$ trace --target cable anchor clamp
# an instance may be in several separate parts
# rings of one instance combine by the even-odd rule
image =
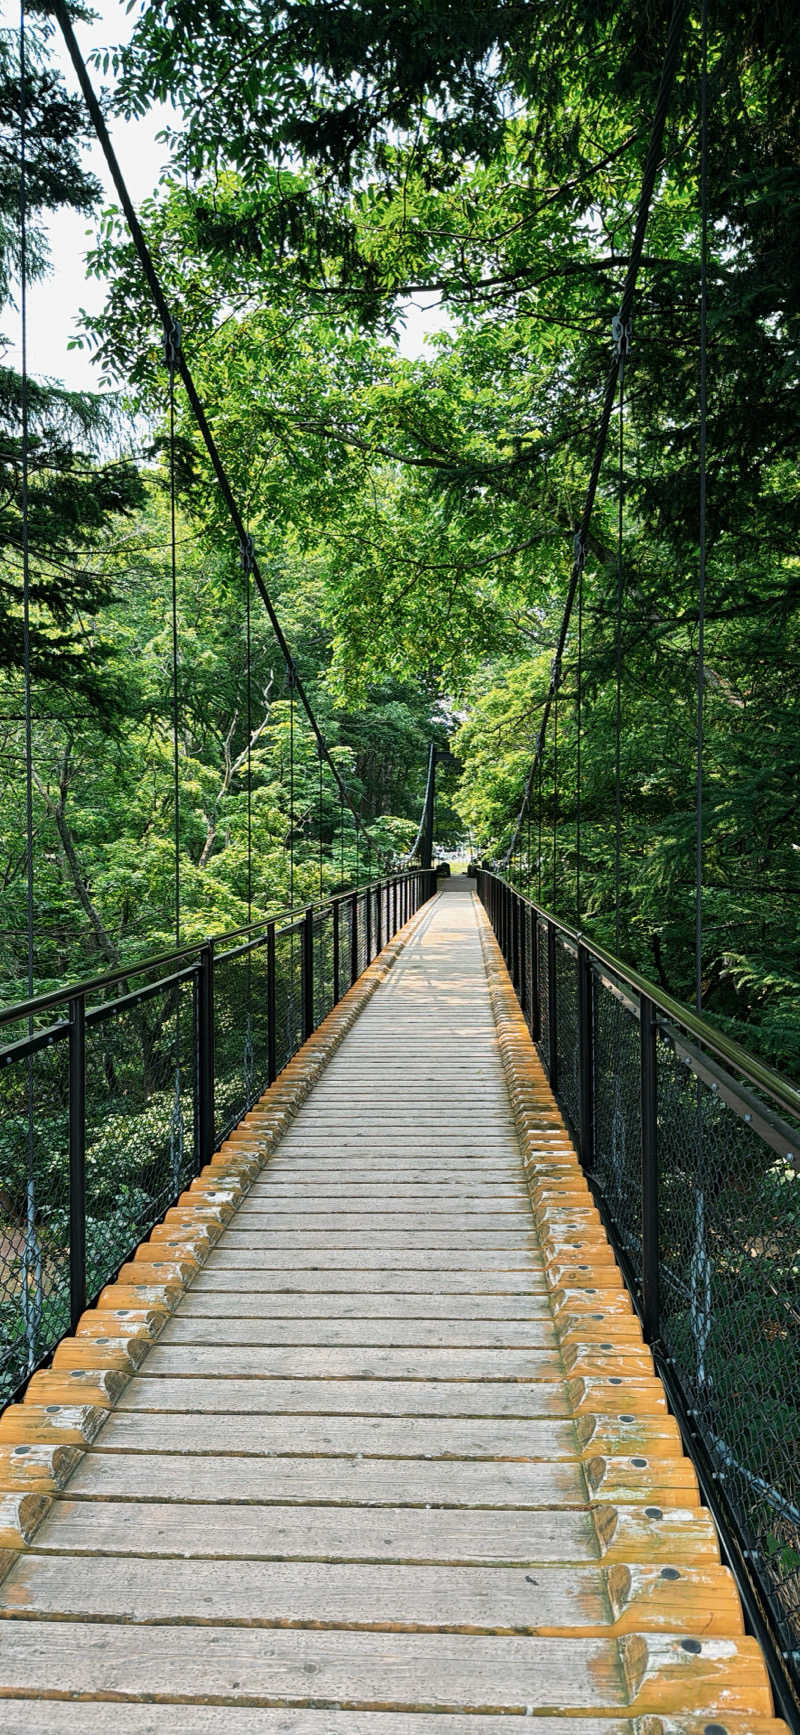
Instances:
[[[255,567],[255,548],[254,539],[251,534],[245,534],[242,538],[240,545],[240,554],[242,571],[245,576],[251,575]]]
[[[582,531],[577,531],[574,537],[574,563],[578,576],[583,571],[586,559],[586,546],[583,537]]]
[[[182,335],[181,324],[178,319],[173,319],[169,327],[165,332],[164,349],[165,362],[170,372],[175,372],[182,354]]]
[[[632,321],[623,322],[621,315],[617,313],[612,319],[611,330],[614,353],[621,366],[629,354],[632,338]]]

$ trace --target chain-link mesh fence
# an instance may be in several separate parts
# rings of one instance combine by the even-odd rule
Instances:
[[[193,983],[191,979],[141,997],[133,996],[88,1014],[86,1024],[85,1065],[85,1189],[86,1291],[92,1296],[156,1224],[196,1172],[195,1128],[194,1007]],[[62,1196],[62,1209],[68,1225],[68,1190]]]
[[[539,1046],[546,1069],[550,1071],[552,1052],[549,1009],[549,972],[548,939],[544,922],[538,922],[537,927],[537,953],[536,962],[540,1016],[540,1027]]]
[[[593,1078],[594,1134],[593,1176],[606,1211],[615,1228],[620,1245],[630,1261],[638,1301],[641,1302],[642,1220],[641,1211],[641,1062],[638,1008],[623,996],[621,986],[593,970]]]
[[[31,1003],[30,1014],[0,1013],[0,1409],[69,1330],[77,1296],[91,1301],[161,1218],[218,1145],[299,1049],[309,1020],[318,1025],[335,1005],[335,913],[330,903],[299,919],[279,919],[240,944],[209,943],[167,961],[173,973],[144,964],[90,986]],[[412,911],[435,888],[431,877],[410,875],[394,895],[390,886],[338,899],[338,994],[345,994],[353,977],[352,926],[357,902],[355,976],[369,963],[368,930],[373,954],[403,918],[405,900]],[[76,1199],[83,1235],[71,1245],[71,1205]]]
[[[658,1037],[660,1330],[682,1389],[751,1556],[771,1589],[773,1617],[779,1625],[783,1649],[800,1662],[800,1387],[797,1353],[800,1330],[800,1182],[794,1157],[776,1149],[753,1128],[753,1111],[725,1100],[725,1081],[703,1079],[694,1069],[692,1052],[663,1030]]]
[[[329,1015],[334,1005],[334,964],[333,917],[331,909],[325,909],[314,916],[313,921],[314,1010],[314,1023],[319,1024]]]
[[[267,1087],[268,1068],[267,940],[265,936],[253,944],[217,953],[214,963],[214,1061],[215,1083],[215,1133],[218,1143],[240,1121]]]
[[[577,1136],[580,1131],[580,1069],[578,1019],[577,948],[557,933],[555,951],[556,1013],[558,1036],[558,1082],[561,1105],[572,1130]]]
[[[0,1070],[0,1409],[46,1350],[69,1326],[69,1213],[63,1209],[69,1194],[69,1129],[68,1124],[69,1058],[64,1024],[50,1046],[7,1060]],[[15,1029],[7,1034],[22,1041],[24,1031]]]
[[[716,1490],[715,1509],[772,1640],[776,1665],[800,1706],[800,1378],[800,1122],[782,1118],[797,1094],[728,1046],[707,1026],[679,1022],[678,1009],[653,990],[646,995],[634,978],[584,943],[590,971],[588,1014],[581,1020],[578,944],[555,922],[555,996],[551,996],[547,931],[551,918],[539,915],[536,964],[541,1024],[540,1051],[548,1069],[557,1048],[557,1097],[584,1150],[591,1150],[591,1180],[642,1317],[652,1323],[651,1338],[677,1411]],[[509,930],[507,890],[483,876],[478,888],[500,934]],[[592,1139],[582,1138],[581,1103],[593,1104]],[[656,1244],[656,1268],[648,1275],[644,1249]],[[646,1060],[653,1017],[655,1062]],[[549,1026],[554,997],[557,1031]]]
[[[277,929],[275,937],[275,1039],[276,1071],[280,1072],[301,1045],[303,1038],[302,945],[302,923],[296,922]]]

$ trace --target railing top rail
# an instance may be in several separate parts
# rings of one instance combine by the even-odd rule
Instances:
[[[767,1065],[753,1058],[739,1043],[716,1030],[707,1022],[589,937],[521,893],[516,892],[536,913],[575,943],[584,947],[589,956],[615,975],[641,996],[646,998],[673,1023],[681,1026],[728,1066],[740,1073],[757,1089],[765,1093],[795,1120],[800,1120],[800,1090]],[[503,885],[511,885],[502,876],[488,869],[482,869],[483,874]]]
[[[76,997],[85,998],[115,986],[124,981],[178,964],[201,951],[205,945],[223,946],[246,935],[261,935],[273,924],[304,915],[309,905],[306,901],[300,905],[284,907],[263,916],[253,923],[199,940],[189,942],[168,952],[129,962],[101,975],[77,981],[66,986],[0,1008],[0,1026],[35,1018],[64,1005]],[[312,905],[316,912],[323,912],[344,898],[383,886],[395,879],[411,878],[424,870],[401,868],[396,872],[337,893]]]

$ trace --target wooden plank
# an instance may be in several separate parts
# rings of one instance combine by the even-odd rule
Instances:
[[[341,1708],[385,1708],[483,1712],[576,1711],[585,1713],[626,1708],[632,1698],[616,1640],[407,1633],[384,1634],[225,1627],[204,1628],[201,1646],[195,1629],[177,1626],[133,1628],[118,1624],[26,1620],[0,1623],[0,1690],[4,1695],[37,1692],[77,1695],[112,1694],[138,1700],[194,1701],[211,1698],[230,1703],[336,1701]],[[710,1640],[707,1647],[717,1684],[707,1687],[702,1709],[747,1710],[747,1691],[764,1711],[764,1690],[747,1641]],[[695,1659],[681,1673],[700,1675],[703,1662]],[[649,1710],[653,1703],[639,1693],[636,1709]]]
[[[634,1620],[644,1612],[657,1630],[730,1634],[736,1595],[729,1576],[720,1569],[683,1572],[677,1581],[664,1581],[657,1568],[631,1569],[628,1608],[621,1614],[609,1595],[607,1574],[598,1566],[459,1566],[239,1560],[205,1562],[127,1557],[123,1570],[115,1557],[95,1556],[88,1571],[85,1556],[25,1555],[0,1592],[0,1616],[38,1615],[64,1618],[258,1626],[301,1625],[368,1630],[397,1630],[598,1635],[628,1629],[628,1613]]]
[[[211,1291],[290,1294],[295,1293],[338,1292],[349,1296],[363,1294],[460,1294],[494,1296],[546,1294],[545,1279],[537,1266],[532,1270],[465,1271],[451,1268],[405,1269],[400,1265],[364,1270],[340,1260],[334,1265],[310,1265],[291,1270],[283,1266],[265,1270],[256,1267],[228,1268],[213,1264],[209,1260],[194,1279],[189,1293],[193,1296]]]
[[[149,1380],[184,1378],[234,1380],[241,1377],[256,1381],[288,1378],[330,1381],[350,1380],[427,1381],[455,1382],[558,1381],[563,1371],[558,1349],[460,1349],[447,1347],[395,1348],[389,1347],[291,1346],[164,1344],[159,1340],[147,1355],[146,1376]]]
[[[273,1417],[248,1413],[125,1412],[119,1409],[111,1413],[96,1443],[99,1451],[173,1452],[182,1456],[208,1453],[269,1455],[302,1451],[308,1454],[358,1454],[388,1457],[529,1460],[553,1457],[574,1459],[576,1448],[575,1424],[565,1418],[428,1418],[304,1415],[300,1437],[284,1415]],[[628,1424],[632,1452],[642,1447],[642,1424]],[[675,1449],[674,1434],[663,1425],[670,1451]]]
[[[3,1710],[3,1735],[66,1735],[282,1735],[514,1735],[507,1716],[383,1712],[287,1707],[277,1708],[181,1704],[179,1723],[173,1706],[166,1704],[140,1704],[82,1700],[78,1705],[39,1698],[6,1700]],[[528,1715],[523,1735],[599,1735],[597,1718]],[[726,1717],[726,1735],[786,1735],[785,1725],[770,1719]],[[638,1720],[615,1716],[603,1718],[602,1735],[642,1735]],[[703,1735],[704,1720],[681,1723],[672,1718],[669,1735]]]
[[[339,1208],[328,1210],[266,1210],[257,1214],[243,1206],[226,1227],[226,1238],[243,1233],[253,1237],[278,1231],[283,1235],[296,1230],[306,1235],[315,1230],[339,1235],[352,1230],[360,1238],[367,1232],[372,1236],[381,1232],[422,1234],[423,1241],[432,1229],[438,1234],[464,1235],[466,1245],[475,1245],[474,1236],[489,1233],[493,1236],[528,1237],[533,1231],[530,1208],[509,1211],[477,1209],[473,1213],[428,1209],[379,1211],[369,1202],[360,1210],[352,1208],[347,1195],[340,1199]],[[479,1226],[486,1222],[486,1231]]]
[[[145,1374],[130,1381],[118,1400],[117,1411],[166,1412],[297,1414],[374,1414],[399,1417],[416,1415],[445,1416],[472,1415],[520,1417],[565,1417],[573,1414],[563,1382],[520,1383],[484,1381],[360,1380],[298,1380],[274,1378],[253,1379],[151,1378]]]
[[[208,1503],[110,1500],[75,1500],[59,1495],[36,1532],[35,1552],[209,1558],[390,1560],[492,1563],[597,1561],[599,1553],[596,1532],[588,1509],[458,1510],[447,1508]]]
[[[456,1349],[494,1349],[500,1351],[521,1348],[536,1350],[555,1347],[556,1339],[553,1323],[545,1319],[529,1322],[507,1319],[491,1322],[480,1317],[471,1319],[431,1318],[404,1319],[357,1317],[346,1318],[266,1319],[243,1319],[238,1309],[232,1309],[228,1319],[208,1319],[182,1308],[178,1316],[169,1320],[160,1338],[161,1345],[302,1346],[403,1346]]]
[[[478,1254],[503,1259],[525,1259],[531,1255],[541,1263],[539,1245],[532,1226],[516,1232],[486,1231],[448,1233],[434,1225],[424,1228],[402,1230],[345,1228],[340,1231],[331,1228],[307,1229],[300,1227],[290,1229],[274,1223],[268,1229],[227,1231],[218,1251],[232,1261],[245,1259],[246,1254],[255,1255],[258,1261],[283,1253],[328,1251],[336,1255],[348,1250],[358,1255],[363,1248],[373,1257],[409,1251],[418,1257],[425,1253],[456,1255],[459,1263],[465,1257],[471,1260]]]
[[[338,1269],[351,1268],[363,1274],[373,1271],[461,1271],[474,1273],[514,1271],[526,1275],[530,1268],[543,1270],[541,1255],[532,1248],[506,1252],[490,1250],[479,1251],[417,1246],[412,1241],[409,1245],[391,1246],[382,1249],[372,1245],[365,1247],[317,1243],[314,1247],[270,1247],[268,1257],[273,1270],[287,1269],[296,1272],[333,1263]],[[235,1247],[223,1238],[206,1261],[204,1271],[257,1268],[267,1255]],[[348,1261],[344,1256],[348,1251],[352,1256]]]
[[[586,1487],[580,1464],[560,1459],[527,1463],[324,1457],[275,1457],[266,1462],[256,1457],[208,1456],[195,1459],[189,1472],[181,1456],[159,1453],[105,1453],[87,1452],[69,1481],[68,1498],[92,1498],[223,1503],[277,1501],[389,1506],[431,1506],[462,1508],[530,1508],[586,1505]]]
[[[207,1319],[239,1321],[247,1331],[246,1320],[272,1321],[286,1329],[304,1329],[304,1322],[313,1320],[318,1324],[360,1319],[412,1328],[412,1321],[434,1332],[439,1322],[449,1328],[461,1322],[468,1331],[484,1324],[488,1330],[504,1331],[504,1325],[524,1331],[530,1323],[540,1328],[552,1319],[549,1301],[545,1293],[487,1294],[439,1294],[428,1292],[405,1294],[378,1292],[338,1293],[254,1292],[238,1289],[202,1289],[196,1281],[183,1300],[179,1312],[170,1319],[171,1326]]]
[[[493,1180],[485,1183],[463,1180],[462,1187],[422,1179],[398,1181],[395,1174],[385,1175],[383,1183],[372,1169],[364,1169],[355,1175],[342,1175],[336,1186],[317,1172],[309,1176],[303,1165],[294,1179],[287,1175],[271,1175],[270,1187],[260,1187],[253,1202],[253,1189],[238,1210],[239,1221],[247,1216],[268,1216],[279,1211],[338,1211],[344,1200],[347,1211],[370,1211],[377,1206],[384,1211],[403,1211],[408,1207],[433,1211],[456,1209],[472,1214],[476,1211],[509,1211],[518,1207],[529,1210],[527,1189],[506,1180]]]

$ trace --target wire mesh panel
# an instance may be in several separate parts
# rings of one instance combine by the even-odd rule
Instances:
[[[130,997],[109,1008],[101,1007],[87,1017],[85,1090],[86,1102],[85,1206],[86,1216],[86,1294],[91,1298],[113,1275],[121,1263],[156,1224],[196,1172],[194,1095],[195,1091],[193,982],[189,980],[141,998]],[[68,1223],[68,1186],[64,1191],[63,1208]]]
[[[717,1086],[700,1080],[663,1031],[658,1039],[659,1257],[661,1333],[685,1397],[752,1560],[771,1591],[770,1600],[786,1653],[800,1653],[800,1386],[797,1357],[800,1316],[800,1179],[792,1159],[778,1154],[722,1096]]]
[[[559,1059],[558,1070],[559,1101],[574,1133],[580,1131],[580,1101],[578,997],[577,971],[578,967],[577,949],[559,935],[556,942],[556,997]]]
[[[69,1218],[68,1044],[63,1028],[61,1037],[32,1055],[19,1057],[0,1068],[0,1409],[70,1325]]]
[[[298,923],[276,931],[275,943],[276,1067],[279,1073],[297,1051],[303,1040],[302,951],[302,935]]]
[[[339,907],[339,980],[340,994],[344,994],[351,984],[352,970],[351,966],[352,950],[353,910],[352,901],[349,897],[342,900]]]
[[[333,923],[330,908],[316,913],[313,920],[314,1008],[314,1024],[319,1024],[328,1016],[334,1005],[333,959]]]
[[[537,985],[537,960],[534,948],[536,944],[536,930],[535,915],[531,905],[525,902],[522,906],[522,920],[524,927],[525,1007],[528,1026],[533,1034],[535,1026],[534,1010]]]
[[[594,1176],[616,1239],[630,1260],[637,1285],[637,1294],[641,1297],[642,1226],[641,1221],[641,1041],[638,1015],[604,977],[595,972],[593,1001],[594,1105]]]
[[[266,962],[266,939],[256,944],[217,954],[214,965],[214,1030],[215,1132],[218,1143],[239,1122],[266,1088],[268,1080]]]
[[[551,1051],[549,1021],[549,966],[547,932],[544,922],[538,922],[537,927],[537,955],[536,962],[540,1015],[540,1030],[539,1045],[545,1066],[550,1069]]]
[[[356,906],[357,932],[357,975],[361,974],[369,961],[367,953],[367,917],[366,910],[367,894],[363,892],[358,895]]]

